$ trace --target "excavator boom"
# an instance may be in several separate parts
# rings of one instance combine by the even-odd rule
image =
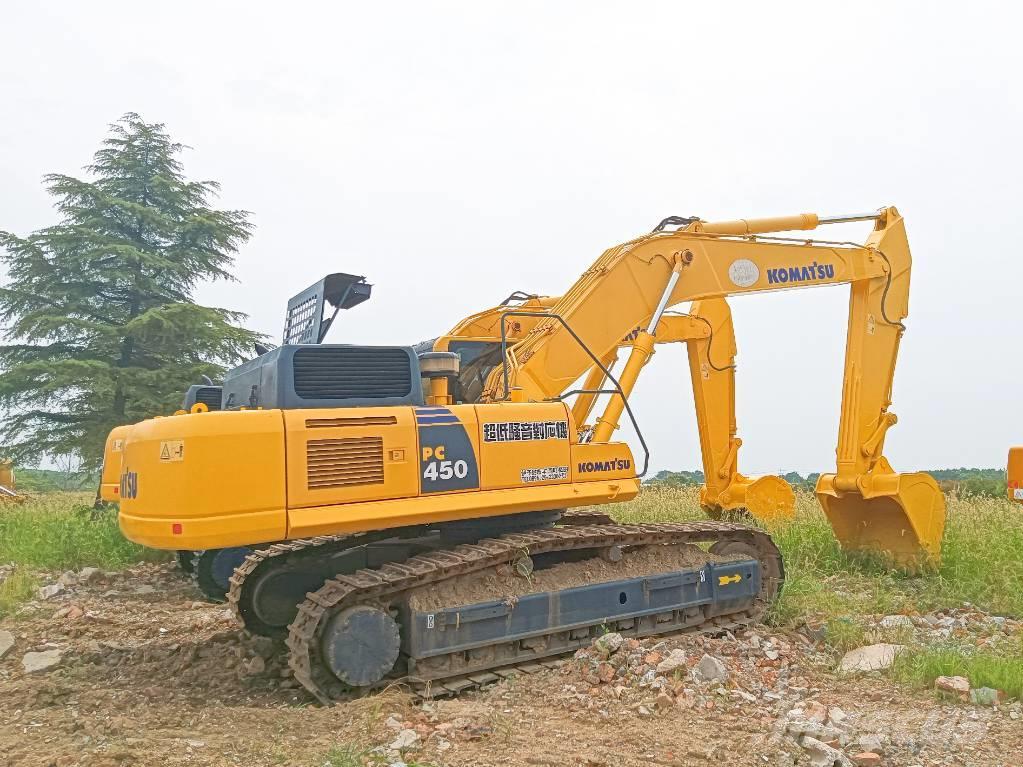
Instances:
[[[636,335],[628,361],[618,378],[623,394],[612,398],[598,422],[593,441],[606,442],[617,428],[626,400],[655,345],[657,326],[665,310],[680,303],[763,291],[843,284],[851,285],[845,364],[835,473],[821,475],[816,493],[840,541],[846,548],[879,550],[908,565],[937,559],[944,526],[944,499],[934,480],[923,473],[897,474],[883,456],[884,434],[898,420],[891,411],[894,368],[908,310],[911,258],[903,219],[894,207],[870,215],[821,218],[813,214],[713,224],[690,219],[681,231],[657,231],[606,251],[519,342],[506,345],[504,365],[490,373],[483,396],[484,401],[537,401],[556,398],[589,370],[592,357],[606,358],[635,327],[648,327]],[[875,228],[864,245],[763,236],[775,232],[870,218]]]

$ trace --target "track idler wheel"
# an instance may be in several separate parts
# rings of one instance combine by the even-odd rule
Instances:
[[[305,572],[300,569],[284,568],[278,571],[272,570],[267,573],[250,577],[252,582],[247,582],[238,604],[239,611],[246,629],[255,634],[273,638],[281,638],[287,635],[289,625],[296,615],[298,605],[308,593],[318,590],[325,581],[324,575],[316,571]]]
[[[322,653],[328,667],[339,680],[353,687],[363,687],[375,684],[385,677],[393,668],[398,659],[400,647],[399,625],[387,611],[367,605],[357,605],[341,611],[331,618],[325,627],[320,639]]]
[[[196,552],[192,560],[192,577],[203,595],[212,601],[223,602],[230,587],[230,576],[252,551],[250,547],[233,547],[222,549],[213,549]]]

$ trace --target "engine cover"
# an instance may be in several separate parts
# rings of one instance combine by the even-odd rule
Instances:
[[[324,345],[284,345],[233,369],[225,375],[223,387],[223,409],[288,409],[404,405],[423,405],[423,393],[417,357],[411,347],[389,346]]]

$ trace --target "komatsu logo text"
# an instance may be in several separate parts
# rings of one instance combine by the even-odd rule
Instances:
[[[774,269],[767,269],[768,284],[798,282],[807,282],[835,278],[835,268],[833,264],[820,264],[815,261],[812,265],[804,266],[783,267]]]
[[[133,499],[137,498],[138,492],[138,476],[136,472],[130,471],[126,471],[121,474],[119,490],[119,494],[122,499]]]
[[[631,468],[631,461],[627,459],[612,459],[605,461],[596,461],[580,462],[577,467],[579,473],[583,473],[602,472],[627,470]]]

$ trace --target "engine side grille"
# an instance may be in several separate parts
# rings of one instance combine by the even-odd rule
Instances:
[[[218,386],[213,387],[204,387],[200,388],[196,391],[195,398],[196,402],[200,402],[206,405],[210,411],[218,411],[221,409],[222,393],[222,388]]]
[[[382,484],[384,480],[383,437],[358,437],[350,438],[308,440],[307,445],[307,485],[309,489],[335,488],[376,484]]]
[[[329,418],[307,419],[305,422],[306,428],[330,428],[360,426],[375,426],[396,425],[398,419],[394,416],[366,416],[362,417],[347,417]]]
[[[411,359],[405,350],[397,348],[359,347],[312,347],[297,350],[293,359],[294,387],[297,395],[305,399],[370,399],[407,397],[411,394],[413,385]]]

